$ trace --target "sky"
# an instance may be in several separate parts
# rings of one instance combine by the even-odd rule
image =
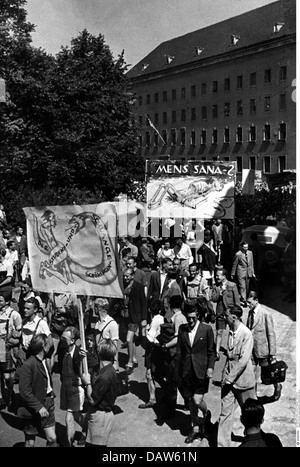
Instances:
[[[34,46],[43,48],[49,53],[54,55],[59,52],[61,46],[69,46],[73,37],[77,37],[79,33],[85,29],[94,36],[103,35],[106,43],[110,48],[115,58],[124,50],[125,61],[130,68],[135,65],[162,42],[185,34],[273,2],[275,0],[27,0],[27,20],[37,26],[32,36]]]

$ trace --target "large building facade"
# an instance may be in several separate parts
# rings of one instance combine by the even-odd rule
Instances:
[[[268,5],[163,43],[154,50],[126,74],[136,98],[136,115],[139,132],[139,152],[146,159],[199,160],[236,161],[238,179],[244,169],[252,169],[261,173],[263,178],[267,175],[296,169],[296,116],[295,89],[296,67],[296,0],[280,0]]]

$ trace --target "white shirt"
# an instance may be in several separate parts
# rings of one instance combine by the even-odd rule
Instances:
[[[193,346],[194,339],[200,323],[198,319],[197,322],[193,329],[190,331],[188,333],[191,346]]]
[[[162,271],[160,271],[160,278],[161,284],[160,288],[160,292],[161,294],[164,286],[164,285],[167,275],[168,274]]]
[[[177,255],[178,258],[183,259],[188,259],[190,264],[193,262],[193,258],[190,246],[184,243],[183,242],[182,246],[179,251]]]
[[[108,314],[104,319],[100,321],[100,320],[95,324],[96,340],[97,345],[98,345],[101,339],[105,339],[118,340],[119,338],[119,330],[117,322],[110,316]],[[103,334],[102,332],[103,329]]]
[[[164,317],[159,314],[154,316],[150,324],[150,326],[146,334],[147,339],[151,342],[158,342],[156,338],[160,333],[160,325],[164,323]]]
[[[22,334],[22,343],[23,347],[27,350],[28,348],[34,333],[37,334],[44,334],[48,337],[51,333],[49,327],[46,321],[38,316],[36,316],[33,321],[28,321],[23,325]]]

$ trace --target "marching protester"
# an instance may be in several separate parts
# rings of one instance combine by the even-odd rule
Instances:
[[[42,333],[34,336],[30,343],[30,356],[21,368],[20,375],[19,388],[22,404],[17,412],[24,422],[25,447],[34,447],[36,437],[43,430],[45,434],[47,442],[46,447],[58,447],[57,439],[55,429],[55,410],[54,395],[50,369],[47,366],[45,356],[48,346],[48,339],[46,335]]]

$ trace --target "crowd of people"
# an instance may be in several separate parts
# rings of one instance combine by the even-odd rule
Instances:
[[[87,447],[106,447],[114,422],[113,408],[118,394],[119,349],[127,349],[128,359],[124,370],[130,376],[138,365],[136,347],[139,343],[145,348],[145,367],[149,398],[147,402],[139,405],[139,409],[151,409],[157,405],[157,385],[163,390],[163,419],[174,417],[178,391],[182,396],[191,421],[191,431],[185,440],[187,444],[206,436],[210,426],[211,413],[205,400],[213,374],[215,362],[219,360],[221,349],[227,354],[221,382],[221,411],[218,422],[218,447],[230,447],[232,426],[236,402],[242,409],[246,437],[243,446],[249,446],[255,432],[255,446],[279,446],[281,441],[276,436],[265,434],[260,430],[264,411],[257,399],[257,383],[260,375],[259,368],[276,361],[276,339],[272,314],[260,303],[261,280],[255,251],[251,250],[247,242],[241,242],[238,251],[233,251],[231,233],[220,219],[206,225],[202,244],[198,247],[191,237],[165,238],[155,242],[149,237],[134,239],[127,237],[119,238],[118,254],[124,299],[113,299],[109,297],[76,296],[70,293],[42,293],[32,288],[26,236],[22,227],[17,227],[14,235],[7,225],[2,225],[0,240],[0,407],[16,412],[24,422],[25,447],[33,447],[38,433],[44,429],[48,447],[58,446],[55,430],[55,410],[52,374],[57,370],[61,376],[60,409],[66,412],[65,420],[68,446],[73,446],[77,423],[82,429],[82,436],[79,442]],[[78,297],[82,303],[84,314],[85,344],[83,349],[79,331],[78,312]],[[283,278],[283,285],[288,293],[294,293],[294,277],[290,266]],[[296,259],[287,246],[283,260],[289,265]],[[281,384],[274,384],[274,398],[276,402],[281,396]],[[120,340],[120,328],[126,329],[126,339]],[[17,384],[19,389],[18,405],[14,388]],[[247,324],[241,321],[247,307]],[[225,330],[229,331],[227,343],[223,342]],[[86,357],[88,371],[84,371],[83,361]]]

